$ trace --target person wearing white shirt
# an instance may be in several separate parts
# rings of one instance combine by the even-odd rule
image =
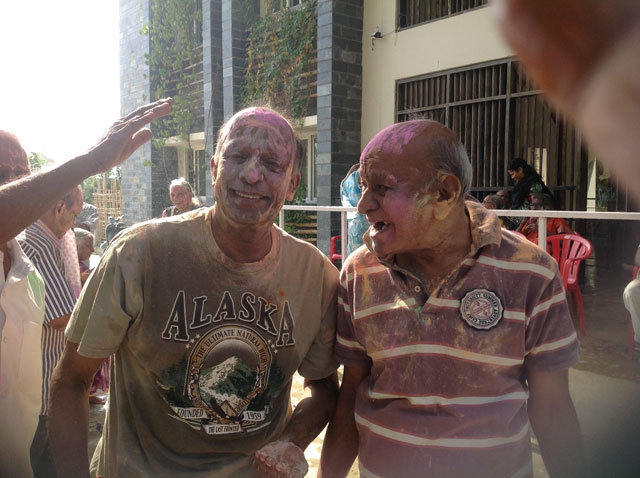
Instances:
[[[0,476],[32,477],[29,449],[38,423],[38,417],[41,406],[42,366],[40,349],[44,311],[44,283],[14,238],[0,245],[0,255],[3,265],[0,277],[0,421]],[[29,173],[29,160],[14,136],[0,131],[0,184]]]

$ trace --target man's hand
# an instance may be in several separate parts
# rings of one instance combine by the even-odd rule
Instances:
[[[171,97],[141,107],[112,125],[108,131],[98,143],[86,153],[56,166],[52,169],[39,172],[0,186],[0,240],[0,244],[6,243],[39,218],[53,202],[57,201],[88,177],[107,171],[123,162],[139,147],[151,138],[150,130],[141,128],[151,121],[170,113],[173,102]]]
[[[254,472],[254,477],[265,477],[300,478],[305,476],[308,470],[308,465],[303,452],[299,447],[290,442],[280,440],[269,443],[261,448],[255,453]]]
[[[537,221],[533,223],[527,223],[522,230],[522,233],[526,235],[531,233],[535,231],[537,231],[538,226],[537,225]]]
[[[87,155],[93,159],[98,173],[105,172],[120,164],[144,143],[151,139],[151,131],[142,127],[154,120],[170,113],[174,98],[166,98],[141,107],[114,123],[96,145],[88,151]]]
[[[81,284],[84,285],[84,284],[90,275],[92,271],[90,270],[86,270],[82,272],[81,273]]]

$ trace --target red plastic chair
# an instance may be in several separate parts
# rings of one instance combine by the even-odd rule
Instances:
[[[582,335],[586,335],[585,329],[584,308],[578,280],[578,274],[580,262],[590,256],[592,252],[592,246],[590,242],[581,236],[573,234],[560,234],[547,237],[547,251],[558,262],[563,281],[567,294],[571,294],[574,308],[578,312],[580,324],[580,331]]]
[[[628,349],[627,358],[632,361],[635,343],[634,342],[634,332],[632,319],[629,313],[628,320]],[[636,279],[640,268],[636,265],[633,270],[633,279]]]
[[[337,241],[341,240],[341,236],[339,235],[337,236],[332,236],[330,240],[330,252],[329,257],[331,262],[334,263],[337,261],[342,261],[342,254],[336,252],[336,245]]]

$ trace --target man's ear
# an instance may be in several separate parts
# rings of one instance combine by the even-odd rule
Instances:
[[[435,198],[436,217],[442,219],[448,215],[454,205],[460,200],[461,192],[461,184],[458,178],[451,174],[447,174],[439,180],[438,186],[434,192]]]
[[[289,183],[286,198],[286,200],[291,201],[294,197],[297,190],[300,185],[301,180],[301,176],[299,168],[295,168],[298,170],[293,172]]]
[[[56,204],[54,208],[54,216],[57,218],[61,216],[64,212],[66,209],[66,205],[64,201],[65,200],[59,200]]]

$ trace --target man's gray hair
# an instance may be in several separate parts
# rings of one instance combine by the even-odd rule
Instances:
[[[76,227],[75,229],[74,227],[74,232],[76,240],[82,240],[80,239],[91,238],[93,241],[93,234],[90,232],[84,229]]]
[[[67,208],[68,209],[72,207],[73,207],[76,198],[79,191],[81,198],[82,196],[82,187],[81,185],[77,185],[77,186],[71,189],[62,199],[62,200]]]
[[[440,171],[453,175],[459,179],[461,186],[461,192],[460,197],[463,198],[470,193],[472,177],[472,168],[465,147],[453,134],[449,135],[441,134],[432,140],[430,147],[429,156],[433,168],[436,173]]]

